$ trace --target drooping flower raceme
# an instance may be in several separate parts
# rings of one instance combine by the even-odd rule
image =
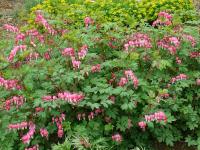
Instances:
[[[119,144],[122,140],[122,136],[118,133],[113,135],[112,136],[112,140],[118,142]]]
[[[183,74],[179,74],[178,76],[171,78],[170,83],[170,84],[174,84],[176,82],[180,80],[186,80],[187,79],[187,75]],[[170,85],[169,84],[169,86],[170,86]]]
[[[131,79],[133,83],[135,89],[137,89],[139,83],[138,79],[132,71],[133,70],[125,70],[124,73],[125,77],[121,77],[120,81],[119,81],[118,85],[123,87],[123,86],[127,84],[129,79]]]
[[[175,55],[177,50],[180,46],[180,42],[178,38],[176,37],[172,37],[168,36],[170,37],[165,37],[157,42],[158,47],[165,49],[166,49],[171,53],[169,54]]]
[[[0,76],[0,86],[2,86],[6,88],[8,90],[15,89],[19,90],[22,89],[21,84],[20,86],[18,82],[20,81],[18,81],[13,79],[11,80],[7,80]]]
[[[168,26],[172,24],[172,15],[168,14],[170,13],[164,12],[160,12],[158,15],[158,16],[157,20],[154,21],[152,25],[153,26],[158,26],[159,25],[164,26],[162,25],[167,26]]]
[[[156,121],[160,122],[161,121],[165,121],[166,123],[167,118],[164,112],[160,111],[159,112],[155,112],[154,114],[149,115],[145,115],[145,118],[146,122]]]
[[[88,46],[87,45],[83,45],[79,51],[78,54],[78,58],[80,59],[84,59],[88,51]]]
[[[48,131],[46,129],[42,128],[40,130],[40,134],[41,136],[46,138],[47,140],[48,138]]]
[[[33,136],[35,132],[35,124],[32,123],[34,122],[29,122],[29,130],[27,134],[23,135],[24,136],[20,139],[22,140],[24,144],[26,144],[30,142],[31,138],[33,138]]]
[[[200,52],[190,52],[190,58],[196,58],[200,57]]]
[[[44,111],[44,108],[40,107],[36,107],[35,110],[36,113]]]
[[[129,38],[129,39],[127,43],[124,44],[125,51],[128,52],[130,47],[132,49],[130,50],[135,50],[135,48],[141,48],[141,47],[149,49],[150,48],[152,48],[151,40],[147,34],[137,33],[133,35]]]
[[[6,100],[4,104],[4,108],[7,110],[11,110],[10,109],[12,105],[16,105],[17,108],[23,105],[25,100],[23,96],[14,96],[11,98]]]
[[[155,121],[159,122],[162,121],[166,122],[167,121],[167,117],[165,113],[161,111],[157,111],[159,112],[156,112],[150,115],[145,115],[145,121],[142,121],[138,122],[138,126],[144,131],[146,129],[147,123],[145,122],[150,122]]]
[[[16,36],[15,40],[17,44],[19,41],[24,41],[26,36],[24,33],[18,33]]]
[[[16,27],[8,24],[6,24],[2,27],[6,30],[14,33],[18,33],[19,31],[20,30]]]
[[[65,114],[61,114],[60,116],[55,118],[54,117],[52,118],[53,124],[55,122],[58,129],[57,134],[59,138],[62,138],[64,133],[63,127],[62,124],[63,120],[65,120]]]
[[[104,112],[104,110],[99,108],[100,109],[95,109],[97,110],[91,111],[87,116],[89,121],[90,120],[95,119],[93,118]],[[86,118],[86,113],[79,113],[77,114],[77,118],[80,122],[80,120],[85,120],[86,119],[85,116]]]
[[[190,42],[193,48],[196,44],[196,41],[194,37],[190,35],[186,34],[182,34],[184,35],[182,37]]]
[[[35,52],[31,52],[26,58],[27,63],[28,62],[32,60],[37,60],[39,57],[39,53]]]
[[[133,82],[134,88],[137,88],[138,87],[138,83],[139,83],[138,79],[135,75],[131,70],[126,70],[124,73],[127,79],[129,79],[130,78]]]
[[[76,58],[72,58],[72,65],[75,70],[80,68],[81,63],[82,62],[74,59]]]
[[[128,82],[127,78],[123,77],[122,76],[118,84],[118,85],[122,87],[128,83]]]
[[[35,132],[35,124],[32,122],[20,122],[22,123],[13,124],[9,124],[8,128],[11,129],[15,129],[19,130],[20,129],[24,129],[29,128],[29,131],[24,135],[23,135],[21,139],[24,144],[25,144],[29,143]]]
[[[163,94],[159,94],[159,97],[166,99],[169,98],[170,95],[167,93],[161,93]]]
[[[9,123],[8,128],[11,129],[18,129],[16,130],[23,129],[27,129],[29,124],[27,123],[29,122],[20,122],[22,123],[10,124]]]
[[[34,39],[37,39],[40,43],[44,43],[45,40],[43,35],[39,33],[36,29],[33,29],[26,31],[26,35],[30,36],[32,42],[34,43]]]
[[[98,64],[96,65],[95,65],[91,67],[91,72],[93,73],[102,71],[101,70],[101,66],[102,65]]]
[[[62,99],[70,103],[76,104],[77,103],[78,103],[84,99],[84,95],[80,93],[75,93],[65,92],[61,92],[63,93],[58,93],[58,98],[61,99]]]
[[[176,62],[177,64],[181,64],[182,62],[182,60],[178,57],[176,57]]]
[[[65,48],[62,52],[63,57],[64,56],[68,56],[73,57],[75,56],[75,52],[73,48]]]
[[[80,101],[84,99],[84,95],[80,93],[72,93],[65,91],[67,92],[62,92],[57,94],[57,96],[49,96],[51,95],[44,96],[41,98],[45,101],[52,101],[57,100],[59,99],[64,100],[70,103],[75,104],[79,103]]]
[[[144,131],[145,130],[147,125],[146,122],[142,121],[141,120],[138,124],[139,127]]]
[[[19,50],[21,50],[21,51],[26,49],[26,45],[18,45],[20,46],[16,46],[12,49],[8,58],[8,61],[11,62],[15,59],[14,58]]]
[[[88,26],[93,23],[93,21],[90,17],[86,17],[84,20],[85,26],[86,28],[90,27]]]
[[[35,22],[39,24],[42,24],[46,30],[47,30],[49,34],[50,34],[54,35],[58,32],[52,28],[51,25],[49,25],[48,21],[45,19],[41,13],[42,12],[37,11],[36,13],[36,17]]]

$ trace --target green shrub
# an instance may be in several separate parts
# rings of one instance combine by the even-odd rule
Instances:
[[[151,26],[142,26],[135,31],[126,26],[121,26],[117,23],[104,22],[100,23],[94,18],[88,18],[88,27],[80,17],[80,26],[70,28],[71,23],[59,27],[60,17],[53,20],[43,18],[42,12],[37,12],[37,19],[33,18],[37,30],[28,30],[31,26],[19,28],[6,25],[6,29],[13,31],[14,39],[7,33],[1,42],[0,65],[0,104],[1,108],[0,115],[0,149],[24,149],[38,144],[41,150],[54,148],[55,149],[118,149],[123,150],[136,148],[134,146],[150,147],[152,142],[157,140],[171,146],[178,141],[186,141],[189,145],[200,146],[199,142],[200,122],[200,92],[199,51],[200,47],[198,27],[184,26],[178,26],[174,29],[174,24],[166,27],[162,26],[155,28]],[[25,124],[29,129],[23,129]],[[60,142],[65,144],[54,145]],[[67,91],[63,97],[63,91]]]
[[[34,23],[33,18],[34,18],[34,14],[37,9],[42,10],[52,16],[59,18],[64,21],[71,26],[75,28],[79,28],[82,24],[83,19],[87,16],[89,16],[94,19],[96,23],[116,22],[120,26],[136,27],[138,25],[143,22],[151,22],[156,19],[158,12],[163,11],[169,11],[173,13],[178,10],[183,10],[181,11],[189,10],[193,10],[193,3],[189,0],[175,0],[177,1],[171,0],[143,0],[139,1],[135,0],[96,0],[93,2],[89,0],[88,1],[78,0],[46,0],[40,5],[35,6],[37,7],[32,8],[32,18],[28,18],[30,23]]]

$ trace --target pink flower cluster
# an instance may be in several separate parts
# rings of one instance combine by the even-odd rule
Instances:
[[[108,44],[109,47],[113,49],[116,49],[118,47],[116,46],[112,43],[117,42],[117,39],[115,38],[111,38]]]
[[[29,148],[25,148],[25,150],[39,150],[39,146],[37,145],[34,146]]]
[[[190,54],[190,58],[195,58],[200,57],[200,52],[191,52]]]
[[[128,83],[128,79],[124,77],[121,77],[119,82],[118,85],[122,87],[126,85]]]
[[[0,86],[2,86],[6,88],[8,90],[15,89],[19,90],[23,88],[19,85],[17,80],[6,80],[2,77],[0,75]]]
[[[119,83],[118,84],[119,86],[123,86],[127,84],[128,82],[129,77],[133,82],[134,86],[134,88],[135,88],[139,87],[138,86],[139,81],[138,80],[134,73],[130,70],[126,70],[124,73],[125,75],[126,76],[121,78]]]
[[[39,33],[36,29],[33,29],[29,30],[25,33],[30,36],[32,44],[33,43],[35,42],[33,42],[34,40],[35,37],[40,43],[44,43],[45,41],[44,36]]]
[[[112,140],[118,142],[119,144],[122,140],[122,136],[118,133],[113,135],[112,136]]]
[[[135,75],[131,70],[126,70],[124,73],[127,80],[130,78],[132,81],[135,89],[136,88],[137,90],[138,84],[139,82],[137,77]]]
[[[77,118],[80,122],[80,120],[85,120],[86,118],[86,114],[84,113],[78,113]]]
[[[72,65],[75,70],[80,68],[81,62],[82,61],[75,60],[74,56],[72,59]]]
[[[41,136],[46,138],[47,140],[48,138],[48,134],[49,134],[47,130],[43,128],[40,129],[40,134]]]
[[[27,33],[24,33],[18,32],[15,38],[16,43],[18,43],[20,41],[24,41],[26,37],[26,36],[30,36],[30,44],[34,47],[36,47],[36,45],[34,41],[35,41],[36,38],[40,43],[44,43],[45,40],[43,35],[41,35],[36,29],[32,29],[27,31],[25,32]]]
[[[36,113],[44,111],[44,108],[40,107],[36,107],[35,110]]]
[[[181,74],[175,77],[171,78],[170,83],[173,84],[178,81],[181,80],[186,80],[187,79],[187,75],[183,74]]]
[[[11,129],[17,129],[17,130],[21,129],[25,129],[29,127],[29,129],[28,133],[22,136],[21,140],[22,140],[24,144],[29,143],[31,138],[32,138],[35,132],[35,124],[32,123],[34,122],[20,122],[22,123],[13,124],[9,124],[8,128]]]
[[[84,95],[80,93],[75,93],[65,92],[61,92],[63,93],[58,93],[58,98],[61,99],[62,99],[69,102],[69,103],[73,103],[74,104],[78,103],[82,100],[84,99]]]
[[[6,110],[10,110],[10,109],[13,104],[16,105],[17,108],[23,105],[25,100],[23,96],[13,96],[12,98],[5,101],[4,106]]]
[[[88,46],[87,45],[83,45],[78,53],[78,58],[80,59],[84,59],[88,51]]]
[[[190,35],[184,34],[183,33],[183,38],[184,38],[191,42],[192,47],[194,47],[196,45],[196,41],[194,37]]]
[[[23,135],[24,136],[20,139],[22,140],[24,144],[29,143],[31,138],[33,138],[33,136],[35,132],[35,124],[34,124],[31,122],[29,122],[29,130],[27,134]]]
[[[63,57],[64,56],[68,56],[73,57],[75,56],[75,52],[73,48],[65,48],[62,52]]]
[[[26,34],[30,36],[37,37],[39,35],[40,35],[38,31],[36,30],[38,29],[33,29],[26,31]]]
[[[24,41],[24,40],[26,36],[24,33],[18,33],[16,36],[15,40],[17,44],[19,41]]]
[[[13,49],[13,51],[12,49],[8,58],[8,61],[11,62],[15,59],[14,58],[19,50],[21,50],[21,51],[26,49],[26,45],[18,45],[20,46],[15,46]]]
[[[44,96],[41,98],[45,101],[52,101],[56,100],[61,99],[73,104],[79,103],[80,101],[84,99],[84,95],[80,93],[81,94],[77,93],[72,93],[65,91],[67,92],[58,93],[57,96],[49,96],[51,95]]]
[[[26,62],[27,60],[28,62],[32,60],[37,60],[39,56],[39,53],[35,52],[31,52],[26,58]]]
[[[180,42],[178,38],[176,37],[164,37],[164,38],[158,41],[157,43],[158,47],[162,47],[161,48],[169,50],[170,54],[174,55],[179,47],[180,47]]]
[[[169,98],[170,95],[167,93],[161,93],[163,94],[159,94],[159,97],[166,99]]]
[[[177,64],[181,64],[182,62],[182,60],[178,57],[176,57],[176,62]]]
[[[200,79],[197,79],[196,82],[197,85],[200,86]]]
[[[91,67],[91,72],[93,73],[102,71],[101,70],[101,66],[102,65],[98,64],[96,65],[95,65]]]
[[[58,130],[57,134],[59,138],[62,138],[64,133],[62,125],[63,120],[65,120],[65,114],[61,114],[61,116],[59,117],[53,118],[55,117],[52,118],[53,124],[55,122],[58,129]]]
[[[46,60],[50,60],[51,58],[50,53],[51,52],[47,51],[44,53],[44,57]]]
[[[90,112],[87,116],[88,116],[88,120],[90,120],[94,119],[94,117],[99,115],[100,114],[104,112],[104,110],[102,109],[97,109],[93,112]],[[84,113],[78,113],[77,118],[80,122],[80,120],[85,120],[86,119],[86,114]]]
[[[146,122],[142,121],[141,120],[138,124],[139,127],[144,131],[145,131],[147,125]]]
[[[146,122],[156,121],[160,122],[158,121],[165,121],[166,123],[167,119],[167,118],[164,112],[160,111],[159,112],[155,112],[154,114],[149,115],[145,115],[145,118]]]
[[[159,121],[157,122],[164,121],[166,122],[167,121],[167,117],[164,112],[160,111],[159,112],[155,112],[154,114],[149,115],[145,115],[145,121],[142,121],[138,122],[138,125],[144,132],[147,126],[147,123],[145,122]]]
[[[28,122],[20,122],[22,123],[13,124],[9,124],[8,127],[10,129],[18,129],[16,130],[23,129],[27,129],[29,125]]]
[[[116,97],[112,95],[107,98],[112,101],[113,105],[115,102]]]
[[[158,15],[158,19],[153,22],[152,26],[154,26],[163,25],[168,26],[172,24],[172,16],[169,14],[165,12],[160,12]]]
[[[84,20],[85,26],[86,28],[90,27],[88,26],[93,23],[93,21],[90,17],[86,17]]]
[[[111,73],[111,79],[107,82],[110,84],[114,83],[116,79],[116,75],[113,73]]]
[[[44,18],[40,11],[37,11],[36,13],[36,17],[35,22],[39,24],[42,24],[44,27],[48,32],[48,33],[53,35],[57,34],[57,31],[54,30],[51,26],[52,25],[49,25],[48,21]]]
[[[151,40],[150,39],[148,35],[147,34],[137,33],[135,34],[131,37],[130,38],[128,42],[129,43],[125,43],[124,46],[126,52],[128,52],[130,46],[133,50],[136,48],[144,47],[145,48],[152,48]]]
[[[68,56],[71,57],[72,63],[73,68],[75,69],[79,69],[81,64],[81,61],[77,60],[76,61],[75,52],[73,48],[66,48],[62,51],[62,55],[64,56]],[[88,51],[88,47],[87,45],[83,45],[78,53],[78,58],[80,59],[84,59]]]
[[[16,27],[8,24],[5,24],[3,27],[4,29],[11,32],[18,33],[19,31],[20,30]]]

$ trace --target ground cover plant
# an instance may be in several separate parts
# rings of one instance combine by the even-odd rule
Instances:
[[[200,50],[198,21],[193,21],[199,17],[190,15],[192,21],[184,20],[184,25],[182,18],[176,14],[171,14],[167,11],[160,11],[155,19],[135,28],[116,22],[100,21],[94,16],[81,16],[77,24],[61,18],[43,10],[34,10],[26,26],[15,26],[7,24],[3,25],[5,38],[1,40],[0,69],[0,104],[1,108],[0,115],[0,149],[26,149],[30,150],[45,149],[63,150],[78,149],[90,149],[94,150],[117,149],[123,150],[133,149],[137,146],[151,148],[153,140],[172,146],[175,142],[184,141],[190,146],[200,149],[200,120],[199,116],[200,82]]]

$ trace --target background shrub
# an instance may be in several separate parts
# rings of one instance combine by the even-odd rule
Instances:
[[[87,15],[94,19],[97,23],[116,22],[120,26],[136,27],[138,25],[143,22],[147,22],[151,23],[152,21],[156,19],[157,14],[161,11],[168,11],[172,13],[178,10],[184,11],[187,10],[195,10],[192,1],[188,0],[176,0],[178,1],[170,0],[140,0],[142,1],[128,0],[125,1],[121,0],[99,0],[93,1],[87,0],[89,1],[75,0],[47,0],[32,9],[32,15],[34,16],[35,11],[40,9],[46,12],[52,16],[60,18],[61,20],[65,20],[66,23],[73,27],[78,28],[82,25],[82,22]],[[30,17],[29,22],[34,23],[33,18],[31,19]],[[58,24],[62,24],[60,21]]]

